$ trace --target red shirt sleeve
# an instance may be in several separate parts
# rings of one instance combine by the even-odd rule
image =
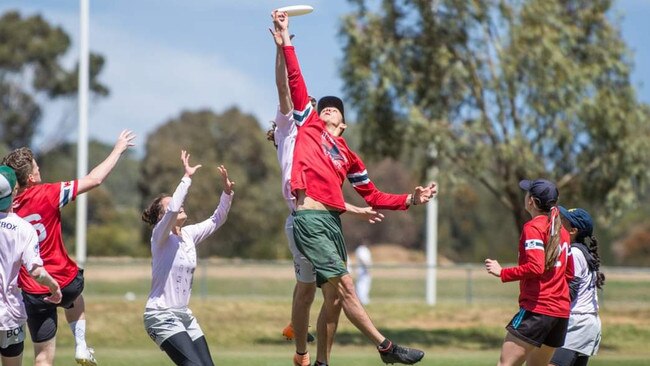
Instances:
[[[575,274],[574,261],[572,253],[570,248],[568,248],[567,252],[567,262],[565,272],[565,276],[568,284],[569,283],[573,280]]]
[[[285,62],[288,76],[288,80],[291,97],[294,108],[293,115],[297,125],[300,126],[305,122],[313,110],[304,79],[302,75],[297,57],[293,46],[284,46],[283,51],[285,58]]]
[[[361,195],[369,205],[376,209],[407,210],[406,202],[407,194],[392,194],[383,192],[377,189],[373,182],[369,178],[367,171],[361,159],[355,153],[351,152],[351,166],[347,173],[347,177],[350,182],[359,195]]]
[[[508,282],[515,281],[527,278],[538,277],[544,273],[545,265],[545,260],[544,241],[545,235],[533,226],[525,225],[520,241],[519,256],[519,266],[501,269],[501,278],[502,282]]]

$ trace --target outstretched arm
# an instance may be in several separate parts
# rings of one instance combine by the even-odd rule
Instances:
[[[275,27],[281,36],[283,47],[284,59],[286,67],[289,87],[294,112],[294,119],[299,127],[306,121],[308,116],[314,111],[308,94],[305,82],[301,73],[299,65],[288,29],[288,24],[289,18],[286,12],[274,12],[273,17]]]
[[[120,135],[112,151],[107,158],[93,169],[91,171],[88,175],[78,180],[77,194],[81,194],[89,191],[101,185],[116,165],[122,153],[130,147],[134,146],[134,140],[136,136],[131,130],[123,130]]]
[[[223,183],[223,192],[220,198],[219,204],[211,217],[197,224],[184,227],[183,230],[193,238],[195,245],[199,243],[215,232],[218,228],[224,224],[227,218],[232,203],[233,193],[234,195],[233,188],[236,184],[229,179],[227,170],[222,164],[218,167]]]
[[[287,72],[282,47],[284,44],[282,34],[282,30],[274,23],[274,29],[269,29],[273,37],[276,47],[275,78],[278,95],[280,111],[282,114],[286,115],[292,111],[293,107],[289,90]],[[279,16],[275,10],[272,14],[274,20]]]
[[[176,222],[177,217],[184,202],[186,196],[191,185],[191,177],[202,165],[191,166],[189,163],[190,154],[183,150],[181,152],[181,160],[183,164],[185,174],[184,175],[172,196],[161,219],[154,227],[152,233],[152,243],[161,244],[165,242]]]

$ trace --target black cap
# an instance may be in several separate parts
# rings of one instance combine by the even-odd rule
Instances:
[[[344,106],[343,101],[339,98],[335,96],[326,96],[321,98],[318,102],[317,109],[319,116],[323,109],[328,107],[332,107],[337,108],[340,112],[344,121],[345,121],[344,110]]]
[[[529,192],[531,196],[539,200],[541,206],[540,209],[549,209],[556,204],[559,197],[559,192],[555,184],[545,179],[538,179],[534,180],[523,180],[519,182],[519,186],[524,190]]]

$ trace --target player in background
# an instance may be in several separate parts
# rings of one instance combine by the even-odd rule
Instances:
[[[229,180],[226,168],[222,165],[218,168],[222,178],[223,189],[218,206],[210,218],[196,224],[184,226],[187,216],[183,204],[192,182],[191,177],[202,165],[190,166],[189,161],[190,155],[185,151],[181,151],[181,159],[185,173],[172,196],[163,194],[154,199],[142,215],[143,220],[153,227],[151,238],[152,266],[152,280],[151,289],[143,316],[145,329],[154,342],[164,351],[176,365],[193,365],[212,366],[213,362],[203,331],[188,306],[191,294],[194,273],[197,263],[196,246],[216,231],[226,220],[232,203],[234,182]]]
[[[116,165],[122,154],[130,147],[134,146],[135,135],[130,130],[124,130],[120,134],[112,152],[86,176],[74,180],[54,183],[42,183],[40,169],[31,150],[25,147],[14,150],[3,159],[3,163],[14,169],[17,175],[18,189],[13,208],[15,213],[33,225],[38,234],[41,256],[45,268],[60,285],[63,297],[60,303],[56,305],[44,300],[50,290],[33,280],[25,269],[21,269],[19,280],[28,316],[28,325],[34,346],[35,358],[35,366],[50,366],[54,362],[57,327],[57,306],[65,309],[65,315],[75,339],[75,358],[77,363],[84,366],[93,366],[97,364],[94,355],[94,350],[87,346],[85,337],[86,329],[85,304],[82,294],[84,286],[83,272],[68,254],[63,242],[61,227],[61,209],[81,194],[85,193],[101,185]]]
[[[496,260],[485,259],[486,272],[500,278],[502,282],[520,281],[519,305],[521,310],[515,315],[506,328],[508,332],[503,343],[498,365],[522,365],[525,361],[528,366],[547,365],[555,349],[563,345],[568,323],[570,303],[568,282],[573,276],[573,263],[569,247],[570,239],[569,234],[562,226],[557,205],[559,192],[554,183],[547,180],[539,179],[534,181],[522,180],[518,185],[525,191],[524,208],[533,217],[524,225],[519,242],[518,266],[503,269]]]
[[[272,128],[267,133],[267,138],[274,143],[281,169],[282,183],[282,192],[290,212],[295,212],[295,198],[291,193],[290,183],[293,154],[297,132],[297,127],[293,118],[293,109],[282,48],[282,38],[279,30],[270,30],[276,44],[275,78],[279,101],[278,110]],[[294,366],[307,366],[312,365],[306,344],[313,338],[308,332],[309,314],[316,290],[316,276],[313,266],[297,248],[293,238],[293,214],[287,217],[285,224],[285,231],[293,258],[296,278],[296,283],[293,294],[291,322],[283,330],[283,335],[289,339],[294,339],[296,350],[293,360]],[[325,302],[318,320],[324,323],[318,328],[324,331],[328,328],[324,325],[329,322],[335,328],[339,319],[340,307],[335,291],[324,292]],[[384,216],[370,207],[360,208],[346,203],[346,210],[372,223],[380,222]],[[319,336],[319,342],[329,340],[329,344],[323,343],[318,349],[323,352],[331,350],[333,338],[324,335]],[[334,135],[340,136],[347,125],[342,124]],[[312,107],[316,107],[316,101],[311,97]],[[334,309],[328,312],[323,309]]]
[[[357,298],[353,281],[346,268],[347,256],[339,215],[346,209],[341,186],[346,177],[367,203],[375,209],[405,210],[411,205],[426,203],[437,191],[434,183],[421,187],[416,187],[413,194],[394,195],[379,191],[370,180],[364,165],[360,158],[350,150],[344,138],[333,134],[345,120],[343,102],[337,97],[322,97],[317,104],[318,113],[314,112],[288,30],[288,18],[286,13],[274,13],[274,24],[281,34],[295,121],[298,127],[291,177],[292,194],[297,199],[294,223],[294,237],[297,247],[314,266],[317,276],[317,284],[322,286],[323,290],[330,289],[336,291],[343,310],[350,321],[377,346],[381,359],[387,363],[397,363],[412,364],[420,361],[424,355],[422,351],[396,345],[379,332]],[[328,361],[318,357],[316,365],[327,365]]]
[[[367,239],[364,239],[355,250],[356,266],[356,287],[358,298],[363,305],[366,305],[370,303],[370,297],[369,297],[372,281],[370,272],[370,268],[372,265],[372,255],[368,245],[369,243]]]
[[[600,271],[600,257],[598,251],[598,242],[593,233],[593,220],[587,211],[581,208],[566,209],[560,206],[559,208],[564,228],[569,232],[571,239],[571,250],[574,266],[574,278],[569,284],[571,299],[571,309],[565,341],[563,347],[556,350],[549,364],[560,366],[586,366],[590,357],[597,353],[601,338],[601,324],[598,312],[599,311],[597,290],[602,288],[606,278]]]
[[[37,234],[32,226],[12,212],[12,204],[16,182],[15,171],[4,164],[0,168],[0,289],[3,294],[0,298],[0,357],[2,366],[20,366],[22,362],[22,356],[24,348],[26,313],[18,283],[18,276],[22,264],[33,279],[48,288],[49,294],[43,299],[55,304],[61,301],[61,291],[59,285],[43,267],[43,263],[38,252],[39,248]]]

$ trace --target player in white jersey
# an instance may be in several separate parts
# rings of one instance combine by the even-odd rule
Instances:
[[[310,365],[310,358],[307,348],[307,343],[312,337],[308,334],[309,314],[314,298],[316,289],[316,276],[313,266],[309,261],[297,248],[293,239],[293,215],[289,214],[285,222],[285,232],[287,236],[289,248],[293,257],[296,280],[293,295],[291,319],[291,323],[284,328],[282,333],[286,338],[295,340],[296,350],[293,361],[295,366],[303,366]],[[277,156],[281,169],[283,195],[291,214],[296,210],[295,198],[292,194],[290,183],[294,148],[297,134],[297,128],[293,115],[293,105],[290,94],[280,34],[271,30],[277,48],[276,53],[275,73],[279,104],[277,114],[271,130],[267,132],[267,138],[276,145]],[[330,328],[333,333],[338,321],[340,310],[335,291],[328,295],[324,288],[325,303],[318,320],[323,323],[322,329],[326,329],[325,323],[330,324]],[[355,215],[371,223],[380,222],[384,216],[370,207],[359,207],[345,203],[347,212]],[[327,350],[331,349],[333,337],[319,336],[319,342],[327,342],[320,346],[318,350]],[[336,132],[337,136],[341,136],[347,126],[343,123]],[[312,97],[312,103],[315,107],[316,102]]]
[[[579,208],[566,209],[559,206],[563,226],[569,231],[571,238],[571,252],[574,264],[574,277],[570,284],[571,306],[566,338],[563,347],[556,350],[550,362],[551,365],[564,366],[583,366],[587,365],[589,358],[597,353],[601,339],[601,323],[598,313],[599,309],[597,290],[604,286],[605,276],[600,271],[600,259],[598,251],[598,242],[593,233],[593,220],[586,210]]]
[[[143,213],[142,220],[153,226],[151,240],[152,262],[152,284],[144,315],[145,329],[154,342],[165,351],[176,365],[214,365],[205,337],[196,319],[188,307],[192,288],[193,275],[197,262],[196,245],[216,231],[226,220],[232,202],[234,182],[229,180],[227,171],[223,165],[219,167],[223,182],[223,189],[218,206],[210,218],[197,224],[184,226],[187,216],[182,206],[192,181],[191,177],[202,165],[190,166],[189,161],[190,155],[185,151],[181,151],[181,158],[185,172],[184,176],[172,196],[162,195],[156,198]]]
[[[62,295],[59,285],[43,267],[43,262],[39,255],[38,237],[35,229],[28,223],[12,212],[12,204],[16,183],[16,174],[10,167],[3,165],[0,169],[0,330],[0,357],[2,366],[19,366],[22,362],[22,354],[24,349],[25,327],[27,316],[18,282],[18,276],[21,265],[25,267],[30,275],[38,282],[48,287],[51,294],[44,299],[53,303],[60,303]]]

